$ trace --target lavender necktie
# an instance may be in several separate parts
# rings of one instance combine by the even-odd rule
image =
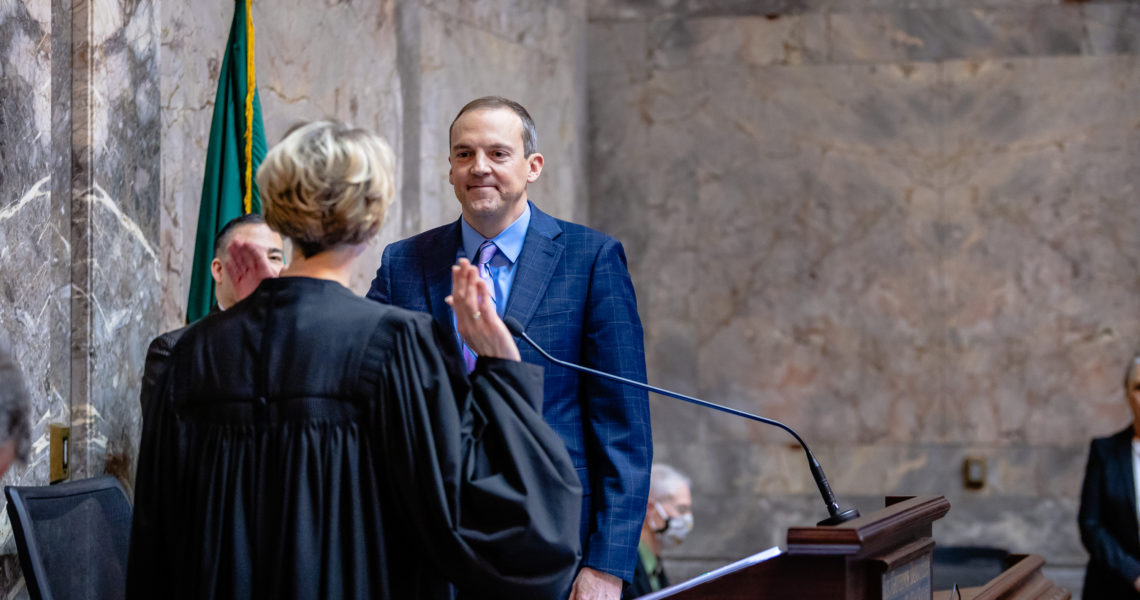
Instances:
[[[485,240],[479,247],[474,264],[478,271],[480,277],[487,285],[491,299],[497,306],[497,299],[495,295],[495,285],[490,270],[490,262],[498,250],[497,246],[491,240]],[[473,371],[476,360],[476,355],[461,340],[466,367],[468,372]]]

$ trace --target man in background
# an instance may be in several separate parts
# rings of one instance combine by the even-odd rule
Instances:
[[[6,347],[0,344],[0,476],[7,472],[15,461],[26,462],[30,445],[29,401],[23,377],[18,366]]]
[[[283,242],[281,236],[269,228],[260,214],[247,214],[231,220],[219,231],[214,243],[214,258],[211,263],[211,274],[215,282],[216,305],[211,309],[211,313],[229,308],[250,294],[264,278],[277,276],[284,265]],[[165,362],[175,344],[189,326],[162,333],[152,341],[147,352],[140,395],[140,404],[144,406],[165,370]],[[249,246],[259,254],[264,256],[264,260],[255,260],[251,252],[243,251]]]
[[[444,300],[449,292],[452,265],[461,257],[469,258],[489,285],[498,315],[517,319],[537,342],[558,358],[641,381],[645,380],[643,332],[621,242],[605,234],[551,217],[528,200],[527,185],[538,180],[544,166],[533,121],[523,106],[502,97],[483,97],[462,108],[449,129],[449,178],[463,213],[458,221],[387,246],[368,298],[432,315],[445,330],[455,337],[454,316]],[[565,442],[584,489],[581,532],[583,550],[582,567],[569,593],[572,600],[619,599],[624,582],[632,581],[638,536],[647,496],[652,443],[646,393],[551,365],[526,345],[520,348],[523,361],[545,366],[542,416]],[[463,347],[469,371],[477,356]]]
[[[684,540],[693,527],[690,480],[671,466],[663,464],[654,464],[651,473],[650,491],[638,549],[638,562],[631,585],[624,596],[628,598],[636,598],[659,590],[671,585],[663,567],[661,553],[664,548],[677,546]]]
[[[1138,531],[1138,483],[1140,479],[1140,355],[1136,355],[1128,363],[1123,380],[1124,396],[1133,418],[1131,424],[1113,435],[1093,439],[1090,446],[1078,514],[1078,524],[1082,543],[1089,554],[1082,596],[1087,599],[1110,600],[1140,600],[1140,535]]]

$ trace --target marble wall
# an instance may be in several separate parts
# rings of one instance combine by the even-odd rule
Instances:
[[[1003,0],[975,3],[900,0],[810,1],[591,1],[589,16],[590,213],[593,223],[625,240],[646,326],[650,378],[666,386],[779,419],[797,428],[813,446],[839,495],[867,512],[880,506],[884,494],[943,494],[953,507],[934,532],[939,544],[981,544],[1042,553],[1058,579],[1078,590],[1084,559],[1075,521],[1088,438],[1116,432],[1130,421],[1119,384],[1125,360],[1140,347],[1140,238],[1135,233],[1140,183],[1140,6],[1126,2],[1073,3]],[[693,475],[697,530],[672,556],[678,575],[687,576],[781,542],[785,527],[825,517],[800,453],[780,431],[663,399],[652,400],[656,455]],[[965,491],[960,478],[964,456],[985,457],[990,475],[982,491]]]
[[[32,455],[27,464],[12,467],[0,484],[39,485],[48,483],[47,423],[71,425],[70,469],[74,479],[112,472],[129,485],[138,442],[137,383],[147,343],[157,325],[161,280],[158,258],[159,139],[158,34],[157,4],[144,0],[66,2],[41,0],[0,3],[0,256],[0,287],[5,291],[0,306],[0,336],[7,338],[24,372],[32,399]],[[0,586],[10,598],[24,592],[11,537],[11,527],[5,511],[0,516]]]

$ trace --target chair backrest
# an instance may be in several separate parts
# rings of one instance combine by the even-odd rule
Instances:
[[[78,598],[116,599],[124,597],[132,508],[126,492],[114,476],[104,476],[47,486],[19,487],[6,485],[7,508],[17,545],[21,565],[31,598],[63,600]]]

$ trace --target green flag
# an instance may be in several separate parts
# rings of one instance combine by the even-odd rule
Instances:
[[[266,153],[266,144],[255,77],[253,23],[249,12],[252,0],[236,0],[234,16],[220,73],[211,127],[204,174],[187,311],[187,322],[192,322],[206,315],[215,301],[210,265],[214,257],[213,244],[218,231],[229,221],[244,214],[261,211],[261,202],[253,176]]]

